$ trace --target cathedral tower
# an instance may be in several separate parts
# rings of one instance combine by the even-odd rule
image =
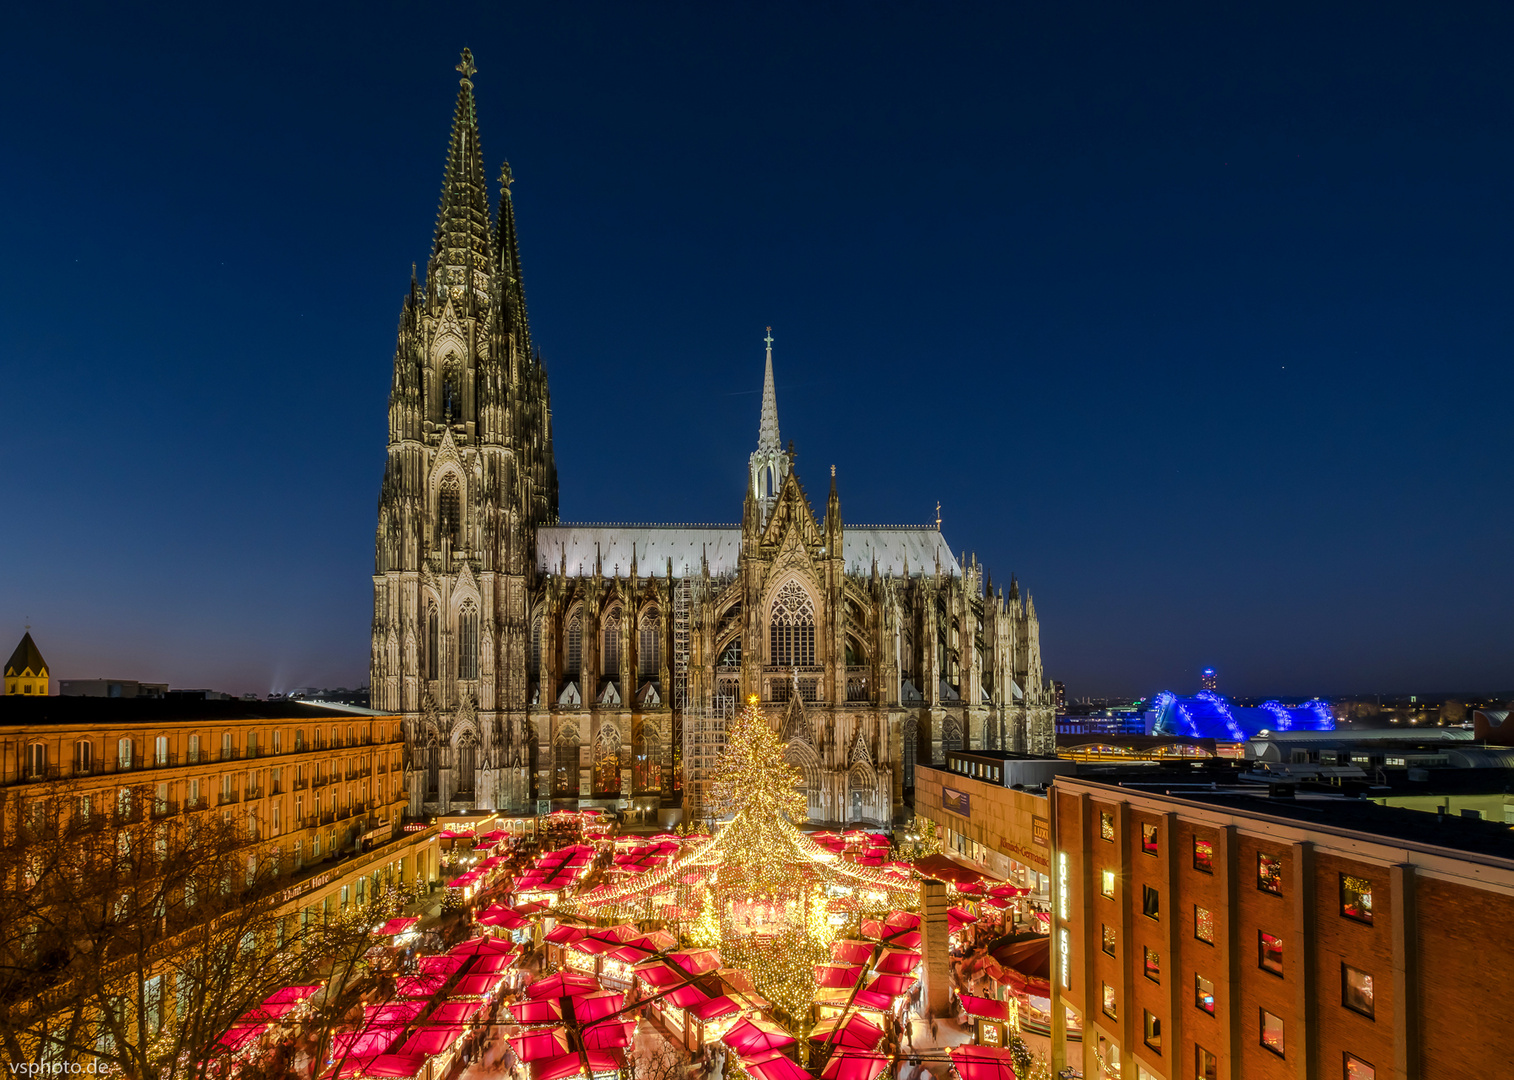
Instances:
[[[558,518],[547,377],[529,333],[508,165],[502,167],[497,212],[491,212],[473,90],[471,53],[464,49],[434,240],[422,286],[413,273],[401,310],[390,397],[388,453],[378,506],[371,667],[372,707],[403,714],[407,741],[407,783],[413,815],[439,810],[519,808],[531,798],[526,679],[525,599],[533,571],[536,528]]]

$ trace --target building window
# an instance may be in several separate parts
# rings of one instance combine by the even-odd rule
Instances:
[[[659,614],[657,609],[653,608],[643,613],[640,618],[638,636],[638,674],[644,678],[654,678],[659,676],[661,659],[660,646]]]
[[[426,627],[426,678],[435,680],[439,677],[439,619],[436,607],[432,604],[428,611]]]
[[[1218,1080],[1218,1065],[1217,1056],[1201,1046],[1196,1045],[1196,1075],[1199,1080]]]
[[[46,746],[42,743],[32,743],[27,746],[27,755],[26,775],[30,778],[40,779],[44,777],[46,772]]]
[[[1107,898],[1113,898],[1115,889],[1115,874],[1113,870],[1106,869],[1101,871],[1101,882],[1100,889],[1101,895]]]
[[[1343,963],[1341,967],[1342,975],[1342,1002],[1345,1007],[1369,1018],[1374,1018],[1374,983],[1371,975]]]
[[[1102,840],[1113,842],[1115,836],[1114,819],[1113,813],[1105,811],[1100,813],[1100,835]]]
[[[1144,974],[1146,978],[1154,982],[1160,983],[1161,970],[1159,953],[1146,946],[1143,950],[1144,954]]]
[[[1261,853],[1258,857],[1257,889],[1277,895],[1282,894],[1282,862],[1280,858]]]
[[[1196,974],[1195,979],[1195,1004],[1197,1008],[1211,1016],[1215,1015],[1215,1002],[1213,985],[1212,981]]]
[[[1283,1022],[1280,1018],[1264,1009],[1260,1009],[1260,1044],[1280,1057],[1285,1055],[1284,1042]]]
[[[1106,924],[1102,924],[1102,943],[1101,947],[1103,952],[1111,956],[1116,955],[1116,932],[1114,928]]]
[[[92,743],[86,739],[76,743],[74,761],[75,771],[79,773],[88,773],[92,767]]]
[[[1370,880],[1346,874],[1340,874],[1341,910],[1342,915],[1365,923],[1371,923],[1373,918],[1372,903],[1372,885]]]
[[[1142,824],[1141,829],[1141,849],[1144,854],[1155,856],[1159,855],[1158,840],[1158,827],[1153,824]]]
[[[1264,932],[1259,932],[1259,968],[1280,976],[1283,976],[1283,943],[1281,938]]]
[[[1158,891],[1150,886],[1143,886],[1142,915],[1154,919],[1160,919],[1160,900]]]
[[[542,617],[538,615],[531,621],[529,650],[528,654],[528,674],[532,676],[539,676],[541,667],[542,635]]]
[[[619,679],[621,663],[621,644],[620,609],[617,607],[608,612],[603,619],[602,628],[602,653],[601,676]]]
[[[1115,988],[1105,982],[1102,986],[1102,1012],[1111,1019],[1117,1019],[1117,1000]]]
[[[438,503],[438,521],[439,525],[438,542],[447,541],[456,549],[459,543],[461,515],[460,506],[460,486],[455,475],[449,474],[443,481],[440,489]]]
[[[569,622],[566,637],[567,652],[566,661],[566,673],[569,677],[578,678],[581,672],[582,648],[582,627],[579,614],[575,612]]]
[[[1375,1070],[1372,1065],[1348,1052],[1344,1054],[1343,1071],[1343,1080],[1375,1080]]]
[[[170,760],[169,749],[169,740],[167,736],[159,736],[155,738],[154,759],[155,766],[164,766],[168,765]]]
[[[1213,946],[1215,930],[1213,913],[1209,910],[1196,905],[1194,910],[1195,916],[1195,927],[1194,936],[1198,940]]]
[[[133,755],[133,747],[130,738],[123,738],[118,741],[117,767],[121,770],[128,770],[132,767]]]
[[[464,606],[459,616],[458,631],[458,678],[465,680],[475,680],[478,676],[478,658],[479,618],[477,610],[471,603]]]
[[[1212,874],[1213,870],[1213,842],[1195,837],[1193,841],[1193,868],[1200,872]]]
[[[770,609],[770,663],[782,667],[814,667],[814,633],[815,621],[813,605],[808,595],[796,581],[790,580],[779,589]]]
[[[1161,1024],[1160,1019],[1149,1011],[1143,1010],[1144,1041],[1146,1046],[1159,1053],[1162,1045]]]

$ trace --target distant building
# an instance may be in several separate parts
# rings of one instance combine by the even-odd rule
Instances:
[[[7,663],[4,674],[4,695],[35,695],[46,696],[48,692],[49,673],[47,665],[28,630],[24,635]]]
[[[1334,731],[1335,719],[1328,703],[1317,699],[1295,706],[1288,706],[1269,700],[1256,707],[1235,706],[1214,691],[1204,690],[1192,697],[1180,697],[1167,691],[1156,695],[1145,715],[1147,734],[1214,739],[1225,742],[1243,743],[1263,731]]]
[[[1052,690],[1053,704],[1058,714],[1062,713],[1066,705],[1066,700],[1065,683],[1054,679],[1051,684]]]
[[[60,695],[66,697],[127,698],[163,698],[168,690],[167,684],[145,683],[132,680],[86,679],[60,680]]]
[[[1217,692],[1217,670],[1211,667],[1205,667],[1201,673],[1201,690],[1213,692]]]

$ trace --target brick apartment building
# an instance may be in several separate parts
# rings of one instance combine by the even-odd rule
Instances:
[[[1514,1077],[1514,1030],[1501,1005],[1514,951],[1514,834],[1504,825],[1381,807],[1361,799],[1254,794],[1141,783],[1140,788],[1062,775],[1053,787],[1053,1073],[1128,1080],[1392,1080]]]

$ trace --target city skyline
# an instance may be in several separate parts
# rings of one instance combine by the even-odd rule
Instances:
[[[958,22],[893,13],[848,41],[844,22],[807,15],[801,36],[741,15],[684,20],[666,40],[603,9],[593,16],[356,29],[345,49],[319,48],[321,25],[276,46],[260,27],[227,49],[228,25],[114,27],[138,48],[115,50],[108,18],[79,32],[69,78],[38,94],[47,13],[31,11],[6,49],[16,118],[5,175],[28,213],[8,224],[6,311],[16,332],[2,354],[15,408],[0,445],[45,476],[0,534],[11,572],[0,587],[0,629],[18,639],[27,621],[57,679],[111,677],[257,692],[366,683],[372,536],[395,309],[407,267],[427,238],[458,47],[474,48],[488,168],[511,160],[534,332],[552,379],[563,519],[736,521],[757,417],[763,327],[772,324],[777,395],[811,493],[833,463],[849,521],[923,524],[941,502],[945,539],[1031,582],[1043,617],[1046,672],[1076,697],[1189,689],[1212,663],[1228,695],[1302,695],[1506,685],[1498,617],[1514,596],[1514,576],[1495,556],[1513,529],[1506,462],[1491,453],[1475,406],[1507,389],[1507,139],[1508,90],[1495,82],[1498,26],[1389,23],[1371,30],[1352,67],[1338,71],[1328,50],[1348,21],[1251,26],[1006,21],[969,46]],[[691,450],[678,461],[626,459],[625,432],[673,425]],[[1129,30],[1172,66],[1157,78],[1100,35]],[[893,77],[911,33],[936,34],[918,72]],[[754,87],[717,57],[789,75]],[[1270,71],[1269,44],[1291,57],[1289,79]],[[510,31],[540,47],[504,46]]]

